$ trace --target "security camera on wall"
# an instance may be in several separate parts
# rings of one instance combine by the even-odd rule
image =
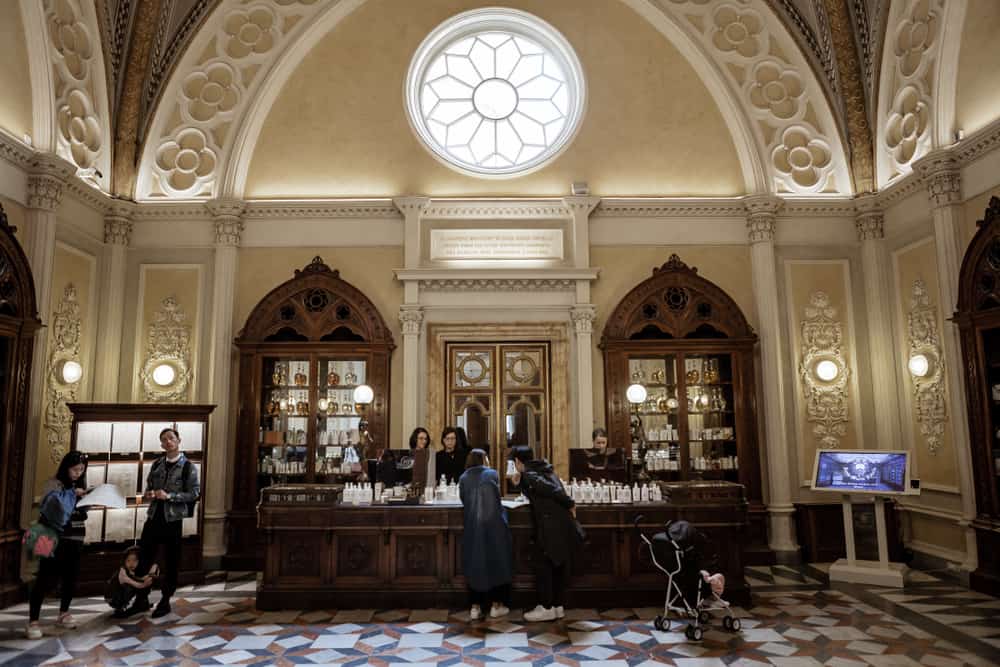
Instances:
[[[889,495],[918,495],[920,490],[920,480],[911,478],[911,468],[909,452],[904,450],[856,450],[822,449],[817,451],[813,471],[811,489],[815,491],[826,491],[844,494]]]

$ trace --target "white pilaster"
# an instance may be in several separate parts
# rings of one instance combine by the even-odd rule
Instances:
[[[970,572],[979,564],[975,532],[970,526],[976,514],[969,432],[968,428],[964,378],[962,374],[963,364],[957,326],[949,319],[957,307],[959,274],[965,246],[962,228],[961,170],[958,160],[946,149],[928,153],[914,165],[924,182],[928,192],[934,225],[940,305],[944,321],[941,333],[945,356],[945,369],[948,385],[948,407],[959,478],[962,503],[962,526],[965,532],[966,558],[961,567]]]
[[[225,553],[225,523],[226,498],[233,458],[230,454],[230,416],[231,377],[233,354],[233,317],[239,245],[244,227],[243,218],[245,203],[238,200],[214,200],[206,205],[214,219],[215,231],[215,257],[213,275],[211,355],[211,400],[216,406],[210,421],[210,449],[208,453],[208,478],[205,483],[204,545],[203,552],[206,557],[219,557]]]
[[[869,335],[869,350],[872,381],[872,405],[876,425],[877,447],[881,449],[898,449],[902,448],[899,397],[897,378],[896,349],[891,320],[892,306],[891,298],[892,290],[888,265],[888,257],[884,244],[883,215],[873,194],[857,198],[856,230],[860,244]]]
[[[430,203],[430,198],[421,196],[394,197],[393,203],[404,216],[404,268],[409,269],[419,268],[421,259],[421,236],[420,223],[424,211]]]
[[[593,400],[592,340],[593,326],[596,316],[596,308],[590,304],[578,304],[571,309],[571,316],[574,326],[576,340],[577,372],[577,384],[576,391],[578,402],[577,420],[578,428],[576,446],[581,446],[584,441],[589,442],[589,436],[595,425],[594,421]]]
[[[589,217],[591,213],[600,203],[600,197],[592,196],[570,196],[563,198],[563,202],[569,210],[572,218],[573,254],[573,266],[577,268],[590,268],[589,258],[590,243],[589,238]]]
[[[93,394],[95,401],[117,402],[120,376],[120,361],[123,353],[122,344],[126,275],[127,252],[133,228],[131,203],[115,201],[105,216],[104,229],[104,258],[100,279],[99,328],[100,334],[97,339]]]
[[[52,280],[58,211],[67,181],[75,171],[75,167],[55,155],[41,154],[27,179],[27,199],[25,239],[25,249],[31,269],[35,287],[38,313],[43,325],[49,325],[50,315]],[[25,523],[30,520],[37,460],[44,399],[48,330],[44,326],[37,331],[34,339],[25,459],[23,478],[21,519]]]
[[[420,372],[419,346],[423,319],[424,315],[423,310],[419,305],[407,304],[400,306],[399,315],[403,341],[402,349],[403,353],[403,427],[402,434],[405,439],[419,424],[419,405],[418,398],[420,394],[419,382]]]
[[[751,248],[752,278],[756,309],[758,314],[764,399],[763,404],[764,427],[766,443],[762,449],[766,452],[768,477],[769,545],[775,552],[798,552],[793,523],[792,486],[794,482],[791,471],[786,422],[786,391],[780,323],[780,316],[774,241],[777,213],[784,203],[780,198],[770,195],[753,195],[743,199],[746,211],[748,238]]]

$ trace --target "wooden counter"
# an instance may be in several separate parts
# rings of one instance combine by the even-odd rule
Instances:
[[[283,487],[269,489],[259,508],[259,527],[266,541],[266,562],[256,601],[260,610],[327,608],[455,608],[467,605],[468,595],[461,564],[462,509],[460,505],[354,506],[337,504],[333,493],[324,493],[321,487]],[[578,607],[653,606],[663,605],[666,577],[652,565],[647,548],[632,525],[636,517],[642,516],[639,526],[648,536],[661,530],[667,521],[684,518],[706,533],[719,556],[719,570],[726,575],[726,598],[737,604],[749,604],[750,589],[743,576],[742,544],[745,538],[747,509],[740,484],[719,483],[663,485],[671,502],[622,505],[579,505],[577,515],[589,536],[575,561],[567,604]],[[532,518],[527,506],[508,512],[514,548],[513,604],[517,607],[536,604],[531,554]]]

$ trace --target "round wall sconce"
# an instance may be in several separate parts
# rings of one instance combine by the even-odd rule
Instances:
[[[644,402],[647,397],[647,391],[644,385],[636,383],[629,386],[626,391],[626,397],[629,402],[636,405]]]
[[[819,361],[815,366],[814,371],[817,377],[824,382],[829,382],[835,379],[839,374],[839,366],[834,362],[828,359]]]
[[[62,380],[65,384],[75,384],[81,379],[83,371],[82,367],[78,362],[71,360],[63,362],[60,372]]]
[[[909,358],[907,366],[910,373],[914,376],[920,378],[924,377],[929,373],[931,364],[929,358],[923,354],[914,354]]]
[[[357,404],[367,405],[373,402],[374,396],[374,390],[367,384],[358,385],[354,390],[353,395],[354,402]]]
[[[176,379],[176,369],[170,364],[163,363],[158,365],[153,369],[152,376],[153,382],[160,387],[167,387],[174,383]]]

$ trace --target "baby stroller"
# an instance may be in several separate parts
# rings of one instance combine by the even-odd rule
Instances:
[[[706,544],[706,538],[687,521],[679,520],[666,523],[664,532],[656,533],[651,539],[639,530],[640,537],[648,547],[654,565],[668,577],[664,613],[654,618],[654,626],[661,631],[668,631],[670,627],[669,613],[674,612],[680,616],[692,619],[685,629],[685,636],[692,641],[701,641],[703,636],[702,625],[707,625],[711,619],[710,610],[723,610],[722,626],[726,631],[738,632],[741,628],[740,619],[734,616],[729,603],[713,590],[711,585],[701,573],[709,567],[703,554]],[[642,516],[635,518],[636,528]]]

